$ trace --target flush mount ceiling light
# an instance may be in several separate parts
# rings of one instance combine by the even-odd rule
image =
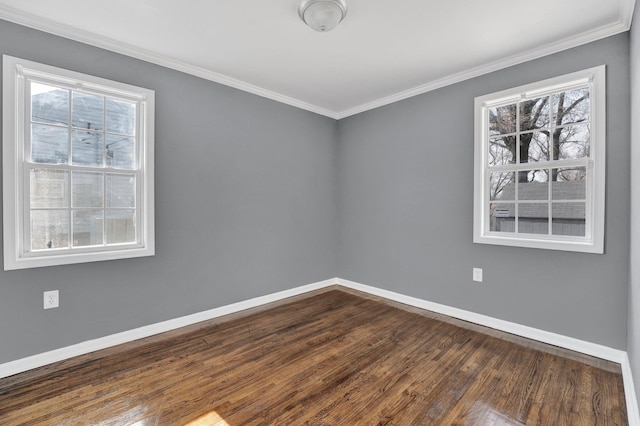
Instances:
[[[311,28],[320,32],[326,32],[331,30],[337,26],[344,18],[347,12],[347,4],[345,0],[301,0],[299,4],[298,11],[300,18]]]

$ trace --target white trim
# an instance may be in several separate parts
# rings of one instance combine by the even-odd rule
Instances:
[[[637,400],[632,372],[630,365],[630,361],[626,352],[624,358],[624,359],[621,363],[626,405],[627,406],[628,420],[629,426],[640,426],[640,413]]]
[[[362,284],[338,278],[337,283],[338,285],[401,303],[441,314],[523,337],[545,343],[619,363],[623,362],[626,352],[601,345],[515,323],[441,304]]]
[[[130,330],[32,356],[0,365],[0,378],[75,356],[150,336],[193,324],[306,293],[312,291],[334,286],[340,286],[433,312],[520,336],[619,363],[629,359],[624,351],[515,323],[425,300],[339,278],[330,279],[263,296],[258,297],[193,314]]]
[[[563,40],[536,48],[502,59],[453,74],[447,76],[410,89],[335,113],[338,119],[344,118],[428,92],[516,65],[566,50],[624,32],[630,30],[630,16],[624,15],[619,22],[594,29]]]
[[[603,254],[604,250],[604,240],[606,141],[606,65],[595,67],[548,79],[476,97],[474,101],[474,205],[473,242],[476,243]],[[578,87],[589,89],[591,101],[589,126],[591,130],[589,158],[574,160],[551,160],[538,162],[534,168],[531,163],[518,163],[506,166],[489,166],[487,157],[490,137],[488,126],[488,109],[497,105],[517,104],[520,99],[529,99],[542,95],[546,96]],[[535,168],[546,169],[571,166],[582,166],[588,169],[586,184],[586,233],[584,237],[552,235],[535,235],[513,232],[490,232],[489,203],[500,203],[498,199],[491,201],[489,195],[489,172],[513,172]],[[550,206],[553,200],[550,190],[548,200],[539,200]],[[516,131],[515,136],[519,135],[521,131]],[[550,211],[548,220],[552,220]]]
[[[563,348],[611,361],[621,365],[629,426],[640,426],[640,417],[629,359],[626,351],[620,350],[531,327],[444,305],[386,290],[339,278],[335,278],[337,285],[411,306],[456,318],[472,323]]]
[[[332,118],[337,120],[337,113],[322,107],[300,100],[245,82],[241,80],[175,59],[105,37],[96,35],[89,32],[19,11],[7,6],[0,5],[0,18],[18,24],[100,48],[192,75],[285,104]]]
[[[6,6],[0,6],[0,18],[12,22],[80,42],[183,72],[292,106],[338,120],[463,81],[535,59],[595,41],[630,30],[635,0],[625,0],[625,5],[617,22],[586,31],[580,34],[499,60],[465,70],[409,89],[340,111],[334,111],[257,86],[234,78],[161,55],[108,38],[100,36],[43,18],[37,17]]]
[[[19,218],[21,210],[15,200],[19,190],[16,181],[16,168],[19,161],[15,143],[4,143],[10,140],[16,135],[19,128],[18,121],[18,115],[15,110],[20,103],[18,96],[19,89],[14,81],[15,71],[11,69],[9,61],[3,59],[3,80],[2,84],[3,90],[3,122],[2,147],[3,157],[2,161],[3,167],[3,231],[4,265],[6,269],[8,259],[18,258],[19,237],[14,225]]]
[[[245,310],[324,288],[335,285],[335,279],[323,281],[267,295],[246,300],[201,312],[157,323],[98,338],[47,352],[0,364],[0,378],[6,377],[74,357],[158,334],[194,324]]]
[[[382,289],[339,278],[334,278],[243,301],[201,312],[122,332],[9,362],[0,365],[0,379],[6,377],[74,357],[158,334],[237,312],[300,295],[309,292],[335,286],[347,288],[466,321],[541,342],[615,362],[621,364],[629,426],[640,426],[640,417],[629,359],[626,352],[597,344],[495,318]]]
[[[634,14],[634,10],[636,5],[636,0],[629,0],[627,1],[623,1],[623,6],[620,15],[619,20],[620,24],[624,25],[630,29],[631,27]]]
[[[155,255],[154,220],[154,134],[155,94],[152,90],[27,60],[3,54],[3,120],[5,124],[3,131],[3,196],[4,270],[10,270],[149,256]],[[29,182],[25,175],[27,168],[25,156],[26,132],[29,126],[27,80],[46,81],[55,86],[95,93],[117,99],[124,99],[136,103],[137,167],[133,170],[126,170],[127,174],[135,174],[137,181],[136,197],[137,235],[135,244],[93,247],[45,252],[30,253],[24,240],[31,234],[25,228],[29,211],[28,198],[24,194],[25,183]],[[103,174],[120,172],[106,168],[91,169]],[[55,165],[55,169],[80,170],[68,165]]]

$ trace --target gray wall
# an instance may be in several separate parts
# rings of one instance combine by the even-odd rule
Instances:
[[[629,276],[630,164],[629,34],[623,34],[457,84],[346,119],[339,122],[171,70],[0,21],[0,52],[156,90],[156,225],[157,253],[156,257],[6,272],[0,272],[0,363],[125,330],[333,277],[340,277],[620,349],[626,349],[627,301]],[[596,255],[472,244],[473,154],[473,98],[480,95],[601,64],[607,64],[607,214],[605,255]],[[43,311],[42,291],[60,289],[61,308]],[[477,284],[471,280],[471,267],[484,267],[485,283]]]
[[[637,118],[640,114],[640,21],[640,8],[636,7],[631,32],[631,45],[630,49],[631,63],[631,115],[636,118],[631,123],[631,245],[630,257],[631,271],[629,294],[627,341],[627,348],[635,384],[637,397],[640,405],[640,262],[637,258],[640,254],[640,224],[637,220],[640,216],[640,122]]]
[[[339,121],[338,172],[339,179],[340,249],[338,276],[404,294],[620,349],[626,349],[627,302],[629,267],[629,135],[630,131],[629,96],[629,35],[626,33],[463,82]],[[599,255],[472,244],[473,197],[473,101],[477,96],[595,66],[607,64],[607,206],[605,255]],[[472,282],[472,267],[484,268],[484,284]]]
[[[336,121],[171,70],[5,22],[0,22],[0,53],[11,55],[156,90],[156,257],[6,272],[0,272],[0,363],[106,335],[333,277],[337,268],[334,246],[336,238],[335,167]],[[42,310],[42,291],[60,289],[60,309]]]

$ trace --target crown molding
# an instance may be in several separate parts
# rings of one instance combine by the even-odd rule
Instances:
[[[552,43],[485,64],[426,83],[422,85],[345,110],[337,113],[337,120],[344,118],[419,95],[444,87],[526,62],[615,35],[630,30],[635,0],[629,0],[630,7],[625,8],[618,22],[604,26]]]
[[[453,74],[409,89],[340,111],[335,111],[272,91],[235,78],[124,43],[42,18],[0,5],[0,18],[18,24],[121,54],[192,75],[327,117],[338,120],[396,102],[502,69],[615,35],[630,30],[636,0],[622,0],[623,6],[617,22],[599,27],[568,38]]]
[[[627,31],[631,28],[636,2],[636,0],[622,0],[622,6],[620,15],[619,22],[623,24],[627,27]]]
[[[52,21],[19,11],[9,7],[0,5],[0,18],[14,23],[79,42],[107,50],[185,73],[276,101],[285,104],[332,118],[337,120],[337,113],[322,107],[284,95],[246,82],[238,79],[181,61],[105,37],[99,36],[86,31]]]

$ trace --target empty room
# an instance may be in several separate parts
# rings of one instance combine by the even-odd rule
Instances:
[[[640,25],[635,0],[443,1],[319,0],[236,1],[98,0],[0,0],[0,53],[2,57],[2,269],[0,273],[0,425],[220,425],[640,425]]]

